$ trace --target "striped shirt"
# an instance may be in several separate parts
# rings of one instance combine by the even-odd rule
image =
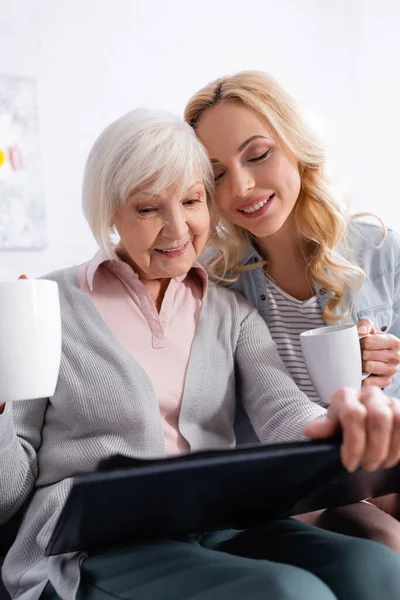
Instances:
[[[292,378],[300,389],[313,401],[320,405],[324,405],[315,390],[307,370],[300,344],[300,334],[305,331],[325,326],[317,295],[304,301],[299,300],[289,295],[278,286],[271,277],[267,275],[266,282],[269,305],[269,320],[268,324],[271,335],[277,347],[278,352]]]

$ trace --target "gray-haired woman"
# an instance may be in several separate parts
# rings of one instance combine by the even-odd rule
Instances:
[[[63,353],[58,385],[54,397],[1,406],[0,427],[0,520],[6,521],[29,499],[23,525],[4,563],[4,580],[13,600],[122,598],[136,600],[220,599],[323,600],[343,599],[364,600],[380,597],[390,600],[400,597],[400,556],[378,544],[326,532],[289,519],[246,531],[229,531],[142,543],[96,555],[75,553],[47,558],[43,553],[67,496],[73,475],[95,470],[100,461],[118,453],[130,456],[152,457],[210,448],[227,448],[235,445],[233,425],[236,400],[241,401],[263,442],[300,438],[303,426],[316,418],[328,419],[345,430],[345,439],[354,439],[354,413],[365,392],[343,391],[333,397],[329,415],[299,391],[283,367],[263,319],[239,295],[212,285],[196,261],[207,240],[210,219],[212,176],[206,153],[189,126],[172,117],[146,111],[134,111],[109,126],[96,141],[88,160],[84,184],[84,210],[101,249],[91,261],[49,275],[59,283],[62,307]],[[371,391],[375,413],[384,400],[380,390]],[[120,240],[112,245],[113,232]],[[398,436],[397,424],[390,430]],[[351,445],[345,449],[351,459]]]

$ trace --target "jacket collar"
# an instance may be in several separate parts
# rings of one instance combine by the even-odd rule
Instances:
[[[240,262],[241,265],[248,266],[255,263],[262,262],[264,259],[260,254],[254,247],[251,242],[250,238],[248,237],[245,244],[241,257]],[[314,285],[314,289],[319,299],[320,304],[322,308],[323,308],[329,298],[330,292],[321,286],[319,285]],[[261,270],[261,266],[259,269]]]

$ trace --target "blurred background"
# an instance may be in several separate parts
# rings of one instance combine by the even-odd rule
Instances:
[[[109,122],[137,106],[165,108],[181,115],[186,101],[200,87],[216,77],[245,69],[262,69],[272,74],[292,93],[325,140],[332,173],[355,211],[372,211],[381,216],[388,225],[400,231],[400,194],[397,176],[400,170],[400,1],[394,0],[254,0],[247,2],[232,0],[167,0],[8,0],[0,0],[0,145],[0,221],[3,225],[3,240],[0,233],[0,280],[13,279],[23,272],[32,277],[91,258],[97,247],[81,214],[81,186],[84,163],[94,139]],[[29,163],[34,177],[24,176],[24,146],[35,146],[36,158]],[[33,197],[24,199],[15,195],[16,182],[23,181]],[[10,122],[12,110],[19,112],[12,140]],[[25,236],[16,232],[24,218]],[[29,201],[32,215],[22,215]]]

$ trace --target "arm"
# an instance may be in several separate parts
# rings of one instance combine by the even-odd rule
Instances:
[[[41,442],[41,433],[48,400],[44,399],[6,403],[0,418],[0,524],[5,522],[14,515],[29,497],[33,489],[38,472],[37,459],[37,452]]]
[[[400,339],[400,237],[398,233],[394,231],[388,231],[387,237],[390,242],[391,251],[393,258],[393,262],[391,261],[394,267],[393,270],[393,298],[392,302],[393,316],[393,320],[387,333]],[[400,399],[400,373],[398,370],[392,377],[392,381],[390,385],[384,389],[385,394],[389,396],[394,396]]]
[[[384,255],[387,272],[383,284],[391,298],[393,317],[389,330],[384,333],[378,332],[378,335],[372,335],[365,338],[361,341],[363,352],[363,369],[374,374],[363,382],[363,386],[376,385],[383,389],[386,395],[400,397],[400,374],[398,367],[400,359],[400,236],[391,230],[388,234],[388,253]],[[363,317],[357,325],[367,328],[363,333],[375,333],[374,319],[372,315],[371,320]]]
[[[305,435],[315,439],[329,437],[342,430],[341,458],[344,465],[350,472],[361,466],[367,470],[375,470],[381,467],[392,468],[400,462],[400,400],[393,397],[389,398],[377,386],[360,389],[341,389],[332,396],[328,411],[312,402],[298,389],[290,378],[280,360],[265,323],[258,314],[250,313],[243,319],[236,349],[236,360],[239,379],[239,387],[241,399],[259,438],[265,443],[289,441],[301,438],[303,427]]]
[[[281,442],[305,439],[302,433],[302,427],[314,419],[325,416],[327,410],[312,401],[300,391],[289,375],[277,351],[267,326],[258,312],[254,309],[250,312],[246,302],[247,312],[241,323],[241,327],[236,349],[236,361],[238,376],[238,383],[239,397],[259,438],[265,443]],[[239,299],[240,304],[245,302]]]

